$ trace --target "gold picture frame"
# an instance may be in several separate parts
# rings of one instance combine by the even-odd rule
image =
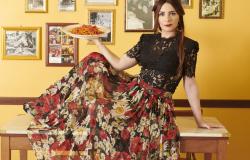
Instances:
[[[199,5],[199,18],[204,19],[223,19],[224,17],[224,0],[200,0]]]
[[[2,27],[2,47],[3,59],[6,60],[37,60],[41,59],[41,27]]]
[[[117,0],[85,0],[85,4],[88,5],[99,5],[97,6],[102,5],[117,5]]]
[[[48,11],[48,0],[25,0],[25,12],[28,13],[47,13]]]
[[[125,32],[153,32],[154,24],[154,14],[152,11],[155,1],[153,0],[143,0],[133,1],[125,0],[125,24],[124,28]],[[146,7],[146,11],[145,9]]]
[[[187,9],[192,8],[192,0],[181,0],[181,1],[183,8],[189,8]]]
[[[59,11],[64,12],[72,12],[76,11],[76,0],[69,0],[71,1],[67,0],[59,0],[58,3],[58,7]]]
[[[69,25],[75,24],[77,23],[46,23],[46,37],[45,42],[46,46],[46,50],[45,54],[46,58],[46,66],[52,66],[65,67],[74,66],[78,64],[78,39],[65,34],[65,33],[61,31],[62,27]]]
[[[107,28],[110,29],[110,33],[109,33],[104,37],[102,37],[100,38],[103,43],[106,44],[114,44],[114,28],[115,10],[111,9],[89,9],[88,12],[88,22],[89,24],[102,26]],[[91,42],[89,42],[89,44],[94,44]]]

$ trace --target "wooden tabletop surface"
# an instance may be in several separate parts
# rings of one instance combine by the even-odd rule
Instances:
[[[195,122],[193,117],[187,116],[189,117],[179,116],[177,117],[176,118],[176,122],[179,128],[181,137],[230,137],[230,134],[225,127],[208,129],[198,128]],[[27,130],[26,130],[32,118],[32,117],[28,115],[20,114],[15,117],[10,121],[4,125],[0,127],[0,134],[27,134]],[[204,120],[209,123],[217,124],[218,125],[223,125],[214,117],[204,117]]]

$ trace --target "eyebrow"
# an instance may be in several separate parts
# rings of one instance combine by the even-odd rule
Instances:
[[[170,12],[169,10],[169,14],[171,12],[177,12],[173,10],[172,10]],[[159,13],[166,12],[164,11],[159,11]]]

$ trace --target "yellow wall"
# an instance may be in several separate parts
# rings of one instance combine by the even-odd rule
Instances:
[[[237,0],[233,0],[225,2],[225,18],[217,20],[212,19],[198,19],[198,1],[194,1],[193,9],[186,9],[186,14],[185,18],[187,35],[200,42],[200,49],[197,66],[197,78],[201,91],[201,99],[249,99],[250,95],[248,92],[250,89],[250,85],[247,85],[250,80],[250,74],[248,70],[250,66],[249,62],[250,56],[248,52],[250,49],[250,43],[249,39],[250,35],[249,11],[249,6],[250,2],[247,0],[242,0],[240,4]],[[115,9],[115,44],[107,46],[118,55],[122,55],[127,50],[135,44],[141,33],[132,33],[124,32],[124,0],[119,0],[117,6],[100,7],[98,6],[84,6],[84,0],[77,0],[77,12],[58,12],[58,0],[49,1],[49,13],[24,13],[25,7],[24,0],[0,0],[1,4],[0,9],[0,26],[42,26],[42,60],[0,60],[0,73],[1,77],[0,86],[0,96],[37,96],[49,85],[66,73],[70,69],[66,67],[62,68],[58,67],[45,67],[45,22],[72,22],[87,23],[88,17],[87,18],[88,9],[103,9],[107,8],[111,9]],[[87,45],[86,41],[80,41],[80,45],[79,57],[80,59],[90,52],[96,50],[95,46],[91,45]],[[185,96],[181,86],[176,93],[176,98],[184,98]],[[134,73],[134,69],[129,71]]]
[[[250,99],[249,88],[250,76],[249,70],[250,50],[250,29],[249,17],[250,13],[249,8],[250,4],[250,0],[231,0],[225,2],[225,19],[198,19],[198,0],[194,0],[193,9],[186,9],[185,23],[186,25],[186,34],[196,40],[200,42],[200,49],[197,66],[197,81],[199,85],[201,97],[203,99]],[[24,13],[25,8],[24,4],[25,0],[0,0],[0,26],[38,26],[42,27],[42,60],[4,60],[0,59],[0,97],[30,97],[39,96],[47,87],[67,72],[71,68],[65,67],[45,67],[45,23],[50,22],[72,22],[87,23],[87,18],[88,9],[115,9],[115,44],[107,46],[118,55],[121,55],[136,43],[141,33],[124,32],[124,0],[118,0],[118,6],[84,6],[84,0],[77,0],[77,12],[58,12],[58,0],[49,0],[48,13]],[[229,146],[229,160],[242,159],[246,159],[249,150],[246,142],[249,141],[250,129],[246,126],[250,126],[250,121],[246,118],[250,113],[250,109],[205,109],[204,114],[218,117],[232,134]],[[0,124],[4,123],[10,118],[18,113],[23,113],[20,106],[0,106]],[[84,41],[80,41],[79,48],[79,57],[80,59],[92,51],[96,51],[95,46],[89,45]],[[175,98],[185,98],[181,84],[175,93]],[[130,69],[129,73],[138,73],[138,67],[135,69]],[[0,49],[2,49],[2,40],[0,41]],[[0,50],[0,56],[2,56],[2,50]]]

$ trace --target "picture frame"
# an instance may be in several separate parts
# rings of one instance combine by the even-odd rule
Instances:
[[[47,13],[48,11],[48,0],[25,0],[25,12],[28,13]]]
[[[222,19],[224,15],[223,16],[224,12],[224,0],[200,0],[199,5],[199,18],[204,19]]]
[[[37,60],[41,59],[41,27],[2,27],[2,47],[3,59],[6,60]]]
[[[85,4],[88,5],[117,5],[117,0],[85,0]]]
[[[99,10],[93,9],[89,9],[88,12],[88,24],[97,25],[105,27],[109,29],[110,29],[110,33],[108,33],[105,37],[101,37],[100,40],[105,44],[114,44],[114,22],[115,10],[111,9],[105,9]],[[94,44],[90,42],[89,42],[89,44]]]
[[[192,8],[192,0],[181,0],[181,1],[183,8]]]
[[[154,27],[154,14],[152,10],[152,8],[154,4],[154,0],[136,0],[138,1],[130,0],[125,0],[125,32],[152,32]]]
[[[72,37],[68,35],[61,31],[61,27],[69,25],[76,24],[77,23],[46,23],[46,50],[45,56],[46,54],[46,66],[58,66],[60,67],[73,66],[78,64],[78,39]]]
[[[76,0],[58,0],[58,7],[59,11],[67,11],[71,12],[76,11]]]

